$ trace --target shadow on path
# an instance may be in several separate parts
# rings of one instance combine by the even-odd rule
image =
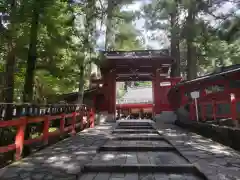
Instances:
[[[0,170],[0,179],[3,180],[40,180],[44,179],[45,180],[58,179],[71,180],[71,179],[75,180],[80,172],[83,165],[88,162],[95,156],[97,148],[103,144],[106,140],[110,138],[110,133],[112,128],[112,124],[107,124],[105,125],[101,125],[91,129],[87,129],[79,133],[75,136],[61,141],[54,145],[42,150],[8,166]]]

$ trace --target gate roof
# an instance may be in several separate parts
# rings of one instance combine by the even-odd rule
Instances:
[[[157,69],[159,69],[162,76],[167,76],[170,68],[173,63],[174,63],[174,59],[169,55],[169,51],[164,49],[165,50],[148,50],[126,51],[106,51],[102,52],[103,54],[103,60],[100,66],[101,72],[103,75],[108,72],[113,70],[116,71],[116,80],[119,81],[131,81],[135,80],[142,81],[147,81],[151,80]]]

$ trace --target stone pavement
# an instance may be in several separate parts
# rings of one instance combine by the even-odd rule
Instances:
[[[213,180],[240,180],[240,154],[232,149],[193,133],[188,132],[176,126],[157,122],[156,124],[149,120],[126,120],[119,121],[115,124],[104,124],[91,129],[86,129],[75,136],[64,140],[56,144],[38,152],[20,161],[8,166],[0,171],[0,180],[92,180],[202,180],[206,179]]]
[[[161,133],[180,151],[182,155],[186,158],[192,163],[197,166],[199,170],[203,172],[209,180],[240,180],[240,153],[234,150],[229,147],[225,146],[206,138],[199,135],[182,129],[174,125],[168,124],[164,124],[160,122],[155,124],[155,126],[159,131]]]
[[[112,138],[98,149],[98,154],[93,158],[91,162],[85,164],[78,180],[175,180],[204,180],[205,178],[203,174],[192,164],[177,151],[175,147],[174,147],[153,127],[153,121],[145,120],[127,120],[123,121],[118,121],[116,127],[112,133]],[[137,127],[146,127],[144,128],[135,128]]]
[[[91,160],[95,156],[97,148],[103,144],[109,137],[112,127],[113,129],[114,124],[104,124],[91,129],[86,129],[75,136],[61,141],[54,145],[46,148],[22,160],[12,164],[0,170],[0,180],[64,180],[76,180],[78,174],[79,174],[82,167],[85,163]]]

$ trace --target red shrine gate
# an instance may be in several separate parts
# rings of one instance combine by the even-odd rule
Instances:
[[[96,80],[92,80],[92,84],[99,87],[95,96],[95,106],[98,111],[103,111],[107,112],[110,116],[114,118],[116,110],[116,81],[152,81],[153,95],[153,110],[154,114],[159,114],[163,111],[170,111],[172,110],[168,101],[167,94],[171,87],[173,86],[181,80],[181,78],[170,78],[169,75],[171,66],[174,62],[173,58],[169,56],[168,50],[146,50],[142,51],[117,51],[103,52],[103,60],[100,67],[102,78]]]

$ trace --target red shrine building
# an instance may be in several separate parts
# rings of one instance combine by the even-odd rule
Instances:
[[[102,52],[102,60],[100,66],[101,78],[92,80],[91,85],[96,88],[93,94],[93,103],[96,110],[100,113],[106,114],[109,119],[115,119],[116,111],[128,106],[128,108],[151,108],[154,115],[160,114],[163,111],[172,111],[167,96],[169,89],[181,80],[181,78],[172,78],[169,76],[174,59],[170,56],[168,50],[142,50],[140,51],[118,51]],[[116,105],[116,82],[123,82],[126,81],[152,81],[152,90],[153,100],[151,104],[147,103],[135,104],[134,103],[126,105],[122,104],[120,105]],[[144,94],[141,95],[144,97]]]
[[[143,51],[120,51],[102,52],[102,59],[99,66],[100,68],[101,78],[96,78],[91,80],[91,89],[84,92],[84,103],[94,108],[98,115],[103,115],[104,118],[111,119],[116,119],[117,112],[121,112],[126,111],[130,113],[135,109],[142,110],[150,109],[152,116],[157,118],[163,112],[174,112],[178,120],[198,120],[204,122],[210,120],[217,121],[224,118],[229,118],[234,125],[240,121],[240,102],[239,84],[240,72],[240,65],[234,65],[222,68],[210,74],[188,81],[184,81],[179,77],[170,77],[171,67],[174,63],[174,59],[169,54],[168,50],[147,50]],[[120,103],[116,101],[116,82],[124,82],[127,81],[152,81],[152,97],[151,101],[127,102]],[[63,99],[68,102],[73,102],[77,99],[78,93],[67,94]],[[190,96],[193,91],[198,91],[200,95],[196,104]],[[143,99],[150,94],[143,92],[138,96]]]

